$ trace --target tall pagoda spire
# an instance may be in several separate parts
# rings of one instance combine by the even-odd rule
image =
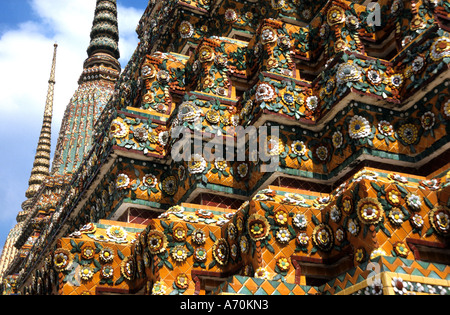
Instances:
[[[94,19],[90,35],[91,40],[87,50],[88,55],[87,64],[85,62],[85,67],[89,66],[98,59],[96,57],[108,55],[112,57],[116,60],[120,58],[119,45],[118,46],[119,39],[119,35],[117,13],[117,5],[116,0],[97,0]]]
[[[29,182],[29,186],[25,194],[28,200],[34,197],[45,178],[45,177],[49,175],[51,146],[51,127],[53,111],[54,92],[56,63],[57,49],[58,46],[55,42],[54,47],[54,51],[51,69],[50,78],[48,82],[48,89],[44,114],[43,122],[34,161]],[[22,206],[25,210],[27,202],[26,200]]]
[[[62,122],[52,167],[52,174],[69,175],[76,171],[83,158],[88,152],[91,145],[94,124],[113,93],[115,83],[119,77],[121,69],[118,59],[120,55],[118,43],[119,37],[116,0],[97,0],[93,22],[90,36],[91,40],[87,50],[88,56],[83,65],[83,70],[78,81],[79,85],[66,109]]]

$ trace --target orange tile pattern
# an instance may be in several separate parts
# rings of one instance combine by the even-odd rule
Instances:
[[[55,252],[54,260],[57,261],[57,256],[58,250],[62,249],[70,253],[67,257],[66,266],[58,273],[59,285],[58,294],[65,295],[92,295],[119,292],[126,294],[132,293],[135,289],[141,285],[139,281],[130,281],[131,278],[124,272],[124,264],[129,260],[126,258],[131,256],[131,245],[145,226],[134,224],[126,224],[103,220],[98,224],[88,224],[80,231],[60,240],[58,244],[58,248]],[[138,270],[136,265],[132,266]]]
[[[441,233],[430,222],[430,216],[438,201],[436,190],[429,190],[422,187],[424,178],[398,173],[388,173],[372,168],[365,168],[329,195],[317,194],[313,196],[310,192],[271,186],[257,194],[252,201],[235,210],[189,204],[173,207],[156,219],[139,234],[134,245],[125,247],[118,245],[123,254],[133,258],[137,268],[131,278],[133,287],[145,286],[145,292],[149,294],[204,294],[210,292],[216,294],[232,293],[239,294],[335,294],[345,290],[360,293],[374,283],[369,278],[377,275],[382,278],[385,272],[394,272],[406,275],[420,275],[427,286],[437,282],[444,290],[448,285],[448,265],[415,262],[416,258],[427,253],[415,248],[427,244],[438,249],[446,246]],[[360,200],[378,200],[384,211],[374,224],[364,223],[367,219],[361,213],[365,205]],[[389,215],[393,210],[392,202],[406,215],[422,215],[424,225],[419,229],[406,219],[401,224],[392,222]],[[65,283],[63,293],[91,291],[97,286],[100,279],[95,275],[86,285],[72,287]],[[150,234],[157,230],[166,240],[157,254],[150,251],[152,241]],[[264,237],[256,239],[252,224],[258,214],[268,230]],[[307,285],[312,274],[337,279],[320,286]],[[419,208],[413,208],[408,200],[411,193],[419,196],[422,201]],[[210,291],[206,278],[217,278],[214,283],[222,283],[219,290]],[[61,245],[73,252],[79,243],[63,239]],[[329,226],[330,235],[319,238],[317,227],[324,225]],[[301,246],[297,238],[303,232],[309,239],[307,245]],[[401,242],[406,252],[397,251],[395,246]],[[355,222],[358,232],[353,231],[349,221]],[[305,220],[301,225],[297,215],[303,215]],[[234,274],[243,274],[230,280],[225,279]],[[429,280],[437,276],[445,282]],[[339,219],[332,211],[340,210]],[[346,204],[345,200],[350,200],[351,209]],[[335,268],[323,267],[331,263]],[[284,230],[286,235],[280,236],[279,232]],[[327,246],[327,237],[332,246]],[[391,191],[398,193],[395,198]],[[117,288],[125,289],[123,284]],[[285,264],[280,263],[285,258]]]

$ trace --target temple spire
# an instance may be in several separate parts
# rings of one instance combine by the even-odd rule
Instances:
[[[97,0],[93,22],[90,36],[91,40],[87,50],[88,56],[83,65],[83,70],[78,81],[79,85],[66,109],[62,122],[52,166],[52,174],[65,176],[73,174],[78,168],[91,147],[94,126],[97,119],[109,100],[114,90],[114,86],[120,75],[121,66],[118,60],[120,56],[118,44],[119,37],[116,0]]]
[[[119,35],[117,13],[117,7],[116,0],[97,0],[96,9],[90,36],[91,40],[90,44],[87,50],[88,56],[91,57],[97,53],[101,53],[108,54],[116,59],[120,59],[119,45],[118,47]]]
[[[48,89],[44,114],[43,122],[34,161],[29,182],[29,186],[25,194],[28,199],[21,207],[25,210],[29,200],[34,197],[45,178],[45,177],[49,175],[51,146],[51,127],[53,111],[54,92],[55,80],[56,58],[58,45],[55,42],[54,47],[54,51],[50,76],[48,83]]]

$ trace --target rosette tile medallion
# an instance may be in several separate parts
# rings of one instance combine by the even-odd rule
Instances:
[[[34,214],[53,205],[47,216],[32,216],[16,245],[30,247],[20,262],[5,273],[4,294],[103,294],[194,295],[201,294],[388,295],[450,295],[450,161],[450,91],[450,7],[447,1],[366,1],[230,0],[150,1],[136,29],[140,42],[120,77],[118,61],[117,7],[115,1],[98,0],[88,54],[78,90],[67,109],[52,167],[54,174],[71,174],[57,202],[43,199]],[[267,173],[267,161],[252,157],[253,138],[277,166]],[[243,137],[237,127],[268,131]],[[181,152],[181,139],[187,140]]]

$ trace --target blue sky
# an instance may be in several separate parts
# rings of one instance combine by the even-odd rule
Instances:
[[[54,151],[64,110],[77,87],[78,78],[81,73],[83,62],[87,57],[86,51],[90,40],[89,34],[93,19],[96,0],[0,0],[0,67],[1,71],[0,86],[2,96],[0,102],[0,249],[1,249],[11,228],[15,225],[17,213],[21,210],[21,205],[24,201],[42,122],[53,52],[53,43],[58,42],[58,52],[56,68],[56,79],[53,122],[52,123],[52,151]],[[138,41],[135,31],[137,25],[147,5],[148,0],[118,0],[118,8],[121,58],[120,62],[124,67],[137,46]]]
[[[15,24],[35,18],[36,18],[35,14],[29,8],[28,1],[20,0],[1,0],[1,6],[2,10],[0,10],[0,31],[3,32],[5,28],[13,28]]]

